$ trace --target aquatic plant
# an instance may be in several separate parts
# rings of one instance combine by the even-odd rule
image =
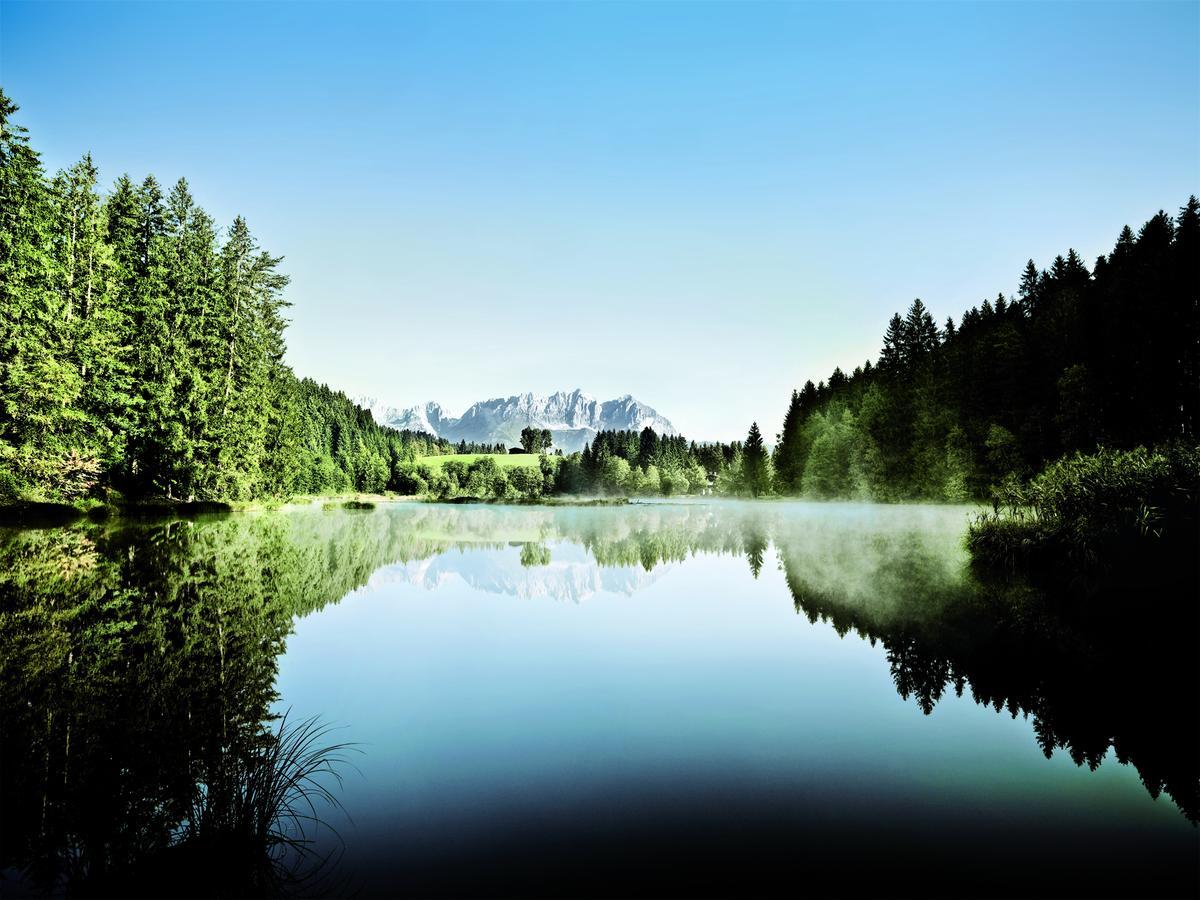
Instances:
[[[181,826],[169,855],[189,868],[209,873],[217,869],[225,889],[256,896],[277,895],[292,886],[313,884],[328,875],[330,858],[316,850],[316,834],[323,829],[337,836],[336,830],[322,816],[322,812],[342,809],[335,790],[340,787],[351,744],[326,740],[333,729],[315,717],[292,723],[285,712],[274,731],[265,730],[257,736],[247,754],[232,754],[220,762],[209,778],[197,781],[188,817]]]

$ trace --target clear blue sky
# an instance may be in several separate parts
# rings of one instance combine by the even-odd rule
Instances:
[[[477,398],[579,387],[602,397],[633,393],[698,438],[735,438],[755,419],[773,436],[792,387],[876,355],[887,318],[919,295],[941,320],[999,291],[1012,292],[1026,258],[1045,264],[1072,245],[1090,260],[1110,247],[1121,226],[1179,206],[1200,187],[1200,3],[788,4],[394,4],[16,3],[0,1],[0,79],[51,170],[92,151],[107,187],[120,173],[188,179],[198,200],[224,224],[241,213],[267,249],[285,255],[294,305],[289,358],[298,373],[404,404],[434,398],[456,411]]]

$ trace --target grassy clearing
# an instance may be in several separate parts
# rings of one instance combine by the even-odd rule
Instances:
[[[540,459],[539,454],[453,454],[445,455],[422,457],[417,460],[417,466],[426,466],[433,470],[441,469],[447,461],[458,461],[468,466],[480,459],[489,457],[495,460],[498,467],[502,469],[509,469],[521,467],[537,467]],[[553,461],[559,458],[554,456],[548,456]]]

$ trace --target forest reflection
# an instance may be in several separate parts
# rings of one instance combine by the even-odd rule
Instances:
[[[305,510],[150,523],[0,531],[0,711],[5,725],[0,735],[0,871],[56,893],[124,893],[133,882],[154,890],[148,873],[168,871],[177,884],[182,866],[206,871],[205,857],[186,836],[197,798],[251,763],[274,734],[277,664],[295,621],[380,578],[433,587],[454,576],[481,590],[577,603],[599,592],[633,593],[696,554],[744,557],[750,578],[778,564],[798,614],[883,647],[898,694],[928,713],[950,692],[1031,723],[1032,736],[1047,757],[1063,751],[1078,765],[1096,768],[1109,752],[1135,767],[1150,795],[1167,794],[1192,823],[1200,814],[1200,681],[1196,673],[1194,603],[1184,596],[1078,600],[1044,594],[1025,584],[983,584],[970,575],[961,542],[967,511],[961,508],[802,504],[666,503],[607,508],[399,505],[368,512]],[[212,886],[211,873],[191,880],[199,893]],[[261,860],[247,860],[243,872],[247,885]],[[253,893],[278,884],[258,878]],[[224,883],[244,877],[225,868]]]

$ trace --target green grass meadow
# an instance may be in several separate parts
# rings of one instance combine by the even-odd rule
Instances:
[[[447,461],[458,461],[467,466],[482,458],[490,457],[496,461],[498,467],[502,469],[510,469],[520,467],[538,467],[539,454],[524,453],[526,454],[455,454],[421,457],[416,461],[417,465],[428,466],[432,471],[441,468]],[[549,456],[554,461],[559,457]]]

